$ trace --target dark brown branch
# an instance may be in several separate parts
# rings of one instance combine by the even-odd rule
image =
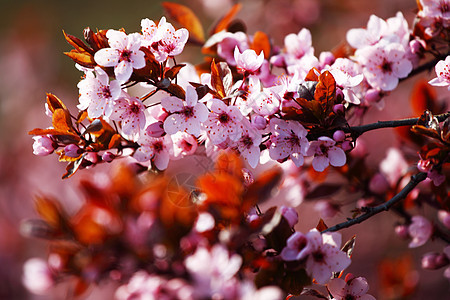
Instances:
[[[383,128],[390,128],[404,126],[412,126],[418,123],[419,118],[409,118],[405,119],[388,121],[379,121],[375,123],[366,124],[364,125],[345,128],[343,130],[348,133],[351,133],[357,137],[368,131]],[[443,121],[450,116],[450,112],[434,116],[438,119],[439,123]]]
[[[321,232],[331,232],[338,231],[342,229],[347,228],[360,223],[381,212],[389,210],[392,206],[398,203],[406,197],[419,183],[427,178],[427,173],[419,173],[412,176],[408,184],[397,194],[388,201],[382,204],[375,207],[365,207],[364,209],[365,213],[357,217],[328,228]]]

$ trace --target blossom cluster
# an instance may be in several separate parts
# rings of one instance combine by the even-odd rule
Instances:
[[[68,34],[64,36],[73,49],[67,53],[83,76],[78,85],[78,113],[72,114],[62,100],[52,94],[47,94],[46,113],[52,124],[49,128],[32,130],[34,154],[42,156],[55,153],[68,164],[64,178],[72,176],[80,169],[131,157],[132,164],[113,176],[109,184],[97,185],[87,179],[81,184],[88,195],[86,203],[73,215],[66,212],[57,202],[45,197],[37,199],[37,209],[43,220],[25,222],[23,231],[29,235],[48,238],[52,246],[47,261],[32,259],[25,266],[24,284],[32,291],[42,292],[73,276],[80,294],[93,284],[107,279],[121,285],[115,292],[116,299],[148,298],[153,299],[281,299],[289,294],[298,295],[312,282],[326,286],[333,299],[372,299],[365,279],[349,274],[345,280],[339,278],[350,264],[354,238],[342,245],[342,236],[320,220],[319,225],[305,234],[295,229],[299,217],[295,209],[304,199],[317,200],[315,207],[325,220],[340,214],[344,201],[335,201],[340,191],[357,200],[351,221],[365,216],[400,194],[411,207],[429,203],[439,208],[439,219],[448,229],[449,215],[446,169],[450,155],[450,117],[432,96],[431,86],[450,86],[450,55],[447,1],[419,1],[418,20],[411,29],[401,12],[385,20],[372,14],[365,28],[349,29],[345,49],[315,54],[310,31],[306,28],[286,36],[282,47],[275,46],[264,32],[250,34],[228,28],[236,7],[213,29],[209,38],[203,40],[192,12],[176,4],[164,4],[185,14],[173,14],[183,28],[177,29],[163,17],[157,22],[143,18],[140,32],[128,33],[124,30],[84,30],[84,41]],[[399,133],[415,155],[408,156],[392,147],[376,170],[367,161],[367,150],[358,138],[363,132],[384,127],[352,125],[373,106],[382,110],[383,100],[404,79],[424,69],[418,63],[431,55],[437,77],[418,87],[413,96],[420,118],[402,121],[398,126],[411,125],[411,133]],[[418,214],[410,215],[406,205],[398,210],[406,220],[395,228],[397,235],[408,240],[410,248],[420,247],[435,237],[447,238],[427,217]],[[205,168],[192,187],[176,186],[166,177],[172,165],[197,157],[216,161],[215,169]],[[197,65],[176,62],[188,42],[201,44],[205,62]],[[448,246],[443,252],[426,255],[422,266],[431,269],[448,266]],[[280,186],[278,196],[285,205],[261,211],[258,205],[272,197],[275,186]],[[324,182],[329,171],[341,181]],[[418,170],[423,186],[411,178]],[[43,280],[33,281],[39,274]]]

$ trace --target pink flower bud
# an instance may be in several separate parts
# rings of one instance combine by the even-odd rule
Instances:
[[[98,157],[97,153],[93,152],[89,152],[89,154],[88,152],[84,158],[85,158],[85,159],[93,164],[96,164],[98,161]]]
[[[395,232],[399,238],[400,237],[402,239],[408,239],[409,237],[408,226],[406,225],[397,225],[395,228]]]
[[[345,135],[344,131],[340,130],[338,130],[333,133],[333,139],[337,142],[341,142],[345,140]]]
[[[257,129],[262,130],[266,128],[267,124],[267,120],[263,117],[258,115],[254,115],[251,120],[251,124]]]
[[[55,143],[52,140],[52,139],[47,136],[34,136],[33,139],[34,139],[33,148],[33,154],[40,156],[45,156],[50,154],[54,151],[55,147]]]
[[[280,209],[280,211],[282,215],[288,222],[290,226],[290,227],[294,227],[298,222],[298,214],[296,210],[294,208],[285,206],[281,206]]]
[[[443,225],[449,229],[450,229],[450,212],[443,210],[439,210],[438,213],[438,218],[442,223]]]
[[[430,221],[422,216],[418,215],[412,217],[412,222],[408,228],[409,235],[412,237],[412,241],[409,244],[409,248],[413,248],[421,246],[425,244],[431,236],[433,231],[433,227]]]
[[[337,114],[344,114],[345,110],[345,108],[343,104],[337,104],[333,106],[333,112],[335,112]]]
[[[421,262],[422,268],[432,270],[438,269],[447,265],[450,263],[449,259],[447,258],[445,254],[441,253],[426,253],[422,258]]]
[[[422,159],[418,161],[417,166],[418,170],[422,172],[427,172],[431,170],[432,166],[431,161],[429,160],[422,160]]]
[[[108,151],[106,151],[102,156],[102,160],[108,163],[112,162],[115,158],[117,156],[112,153]]]
[[[349,141],[344,141],[341,146],[341,148],[345,151],[349,151],[353,149],[353,146],[351,142]]]
[[[146,130],[149,135],[149,136],[157,138],[160,137],[162,137],[165,132],[164,133],[163,125],[164,123],[160,121],[159,121],[149,125]]]
[[[69,144],[64,148],[64,152],[66,156],[75,158],[79,157],[82,152],[82,151],[77,145],[73,144]]]
[[[377,102],[381,100],[382,96],[380,92],[381,91],[379,91],[375,89],[370,89],[366,92],[365,99],[370,105]]]
[[[376,194],[382,194],[386,192],[389,188],[390,187],[388,182],[386,178],[380,173],[376,173],[371,179],[369,186],[370,191],[371,191]]]
[[[409,45],[412,53],[415,54],[422,54],[425,49],[426,45],[424,41],[422,40],[413,40],[409,42]]]
[[[332,52],[326,51],[320,53],[319,60],[321,66],[331,65],[334,63],[335,59],[335,57]]]
[[[343,101],[345,97],[341,88],[337,87],[339,88],[336,88],[336,101]]]

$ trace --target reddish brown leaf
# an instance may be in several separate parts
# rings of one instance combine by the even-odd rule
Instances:
[[[63,174],[62,179],[66,179],[71,177],[71,176],[75,174],[75,173],[79,168],[80,167],[82,162],[85,155],[85,152],[80,158],[73,162],[71,162],[67,165],[65,174]]]
[[[274,168],[263,173],[248,187],[247,192],[244,197],[245,201],[249,203],[250,206],[263,202],[272,196],[275,189],[281,181],[282,177],[282,170],[278,168]]]
[[[63,102],[56,96],[50,93],[47,93],[46,101],[49,109],[50,109],[51,112],[54,112],[55,110],[60,108],[65,110],[67,109]]]
[[[59,108],[60,109],[56,109],[53,113],[52,120],[52,124],[55,129],[58,130],[69,133],[76,134],[76,132],[73,127],[70,115],[68,111],[68,110],[63,109]]]
[[[319,76],[317,75],[321,73],[320,72],[318,69],[314,68],[312,68],[308,73],[305,78],[305,81],[319,81]]]
[[[49,198],[45,197],[41,197],[37,196],[35,200],[35,206],[36,210],[41,217],[50,225],[55,228],[59,227],[62,217],[62,210],[61,206],[59,202]]]
[[[418,125],[414,125],[413,127],[412,125],[411,131],[417,134],[427,136],[436,139],[440,139],[440,136],[438,132],[434,129],[425,127],[426,126]]]
[[[210,34],[211,35],[227,29],[232,20],[235,16],[240,10],[242,6],[242,4],[238,3],[233,6],[224,17],[220,19],[216,25],[211,29]]]
[[[110,149],[117,148],[120,144],[122,140],[122,137],[118,134],[114,134],[110,140],[110,141],[108,145],[108,149]]]
[[[253,37],[253,41],[250,46],[250,49],[252,49],[259,55],[262,50],[263,50],[265,59],[269,59],[271,52],[271,46],[269,38],[267,34],[261,31],[256,31]]]
[[[167,89],[171,94],[181,99],[185,99],[185,92],[181,86],[174,84],[171,83]]]
[[[80,39],[76,37],[65,33],[64,29],[63,32],[65,38],[67,42],[71,45],[80,53],[86,52],[87,53],[94,54],[94,51],[85,44]]]
[[[317,224],[316,229],[320,232],[321,232],[327,229],[328,227],[325,223],[323,219],[321,218],[319,221],[318,226]]]
[[[232,84],[232,78],[231,71],[226,64],[222,63],[216,64],[214,59],[211,64],[211,84],[213,88],[217,93],[221,99],[225,97],[230,92]]]
[[[163,2],[162,4],[165,10],[169,17],[185,28],[189,31],[189,40],[196,44],[203,45],[205,41],[204,31],[201,22],[191,9],[183,5],[175,3],[169,2]]]
[[[97,65],[94,59],[93,55],[90,54],[86,52],[80,53],[75,50],[71,50],[70,52],[65,52],[63,53],[72,59],[72,60],[82,66],[90,68],[94,68]]]
[[[174,79],[177,75],[180,70],[186,65],[184,64],[177,64],[165,72],[165,78]]]
[[[334,104],[335,97],[336,91],[336,83],[334,78],[330,72],[326,71],[319,75],[319,81],[317,85],[316,84],[315,95],[315,99],[321,103],[321,104],[325,104],[330,107]]]

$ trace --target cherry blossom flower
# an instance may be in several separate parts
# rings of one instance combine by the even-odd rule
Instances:
[[[221,299],[226,297],[222,296],[227,293],[226,288],[233,288],[232,283],[236,283],[233,278],[240,268],[242,264],[242,258],[237,254],[230,254],[226,248],[219,244],[217,244],[209,250],[201,246],[196,249],[195,253],[185,259],[185,266],[194,279],[197,289],[195,289],[197,298],[208,298],[214,295],[222,295]]]
[[[344,100],[350,103],[355,104],[360,104],[360,100],[354,91],[354,88],[358,86],[362,82],[364,78],[363,74],[361,74],[359,70],[359,65],[352,61],[348,59],[344,58],[337,58],[333,65],[328,69],[333,76],[336,81],[336,84],[343,89],[342,91],[344,95]]]
[[[335,278],[330,281],[327,286],[330,292],[333,296],[333,300],[343,300],[352,299],[357,300],[355,299],[364,300],[375,300],[375,298],[367,293],[369,286],[366,279],[363,277],[358,277],[356,278],[351,278],[346,280],[339,278]]]
[[[172,57],[178,55],[182,52],[187,41],[189,36],[188,29],[182,28],[175,30],[174,26],[168,22],[166,22],[165,17],[162,17],[159,23],[154,37],[153,38],[154,42],[152,43],[151,47],[154,51],[155,57],[158,62],[164,62],[168,57]],[[153,30],[150,22],[150,26],[149,31]]]
[[[208,108],[202,103],[198,103],[198,96],[196,90],[192,86],[188,86],[186,89],[185,105],[181,99],[172,96],[164,98],[161,101],[162,106],[169,112],[171,113],[164,122],[164,130],[169,134],[173,134],[179,131],[185,131],[193,135],[197,136],[200,134],[201,124],[203,122],[208,118]]]
[[[290,207],[282,205],[280,208],[280,212],[284,218],[288,221],[290,227],[293,228],[298,222],[298,214],[296,210],[292,207]]]
[[[254,74],[261,66],[264,61],[264,54],[262,50],[258,56],[255,51],[251,49],[248,49],[241,53],[238,47],[236,45],[234,52],[234,56],[238,70],[243,73],[248,75],[250,74]]]
[[[386,158],[381,161],[380,166],[380,170],[387,180],[391,186],[395,186],[400,178],[407,172],[408,168],[408,164],[400,151],[396,148],[389,148],[387,152]]]
[[[442,60],[437,63],[435,67],[435,70],[437,77],[429,81],[429,84],[435,86],[448,86],[448,90],[450,91],[450,56],[447,56],[445,60]]]
[[[317,141],[312,141],[306,153],[307,156],[314,156],[312,163],[313,168],[317,171],[321,172],[330,165],[338,167],[345,165],[346,161],[346,156],[344,151],[340,147],[335,146],[336,142],[330,138],[323,136],[324,137],[319,137]]]
[[[50,154],[53,153],[53,152],[55,148],[55,144],[53,140],[48,136],[33,136],[34,141],[33,146],[33,154],[36,155],[41,156],[45,156]]]
[[[155,43],[159,42],[159,37],[160,39],[161,34],[158,34],[158,31],[161,31],[166,21],[165,17],[162,17],[158,24],[155,24],[155,22],[147,18],[141,20],[141,32],[142,30],[141,46],[146,47],[150,47],[148,48],[152,50],[154,48],[150,48]]]
[[[228,64],[232,66],[236,66],[236,61],[234,56],[234,52],[236,47],[241,51],[249,49],[248,39],[247,35],[243,32],[237,32],[233,33],[225,31],[220,31],[209,38],[205,43],[204,48],[209,48],[217,44],[217,53],[221,58],[225,59]]]
[[[36,294],[43,294],[55,285],[55,280],[52,275],[51,271],[46,261],[42,259],[38,258],[33,258],[26,261],[23,267],[24,274],[22,279],[23,283],[28,290]]]
[[[271,120],[269,125],[272,133],[270,140],[269,154],[272,159],[277,160],[281,160],[290,157],[291,159],[297,167],[303,165],[304,160],[304,156],[308,147],[308,140],[306,139],[307,131],[301,124],[295,121],[287,121],[275,118]]]
[[[166,135],[162,137],[158,138],[151,137],[147,130],[145,130],[140,136],[137,142],[141,145],[136,151],[133,156],[136,160],[140,162],[144,162],[148,161],[152,159],[156,167],[160,170],[164,170],[167,168],[170,158],[170,156],[173,152],[173,144],[170,136]]]
[[[113,101],[118,99],[121,95],[122,90],[121,90],[119,82],[116,80],[109,82],[109,78],[105,71],[99,67],[95,67],[95,72],[96,76],[91,72],[86,73],[86,77],[78,83],[79,93],[80,94],[79,99],[80,104],[77,107],[81,110],[87,109],[88,115],[91,118],[97,118],[104,115],[104,116],[109,117],[113,109]]]
[[[237,148],[243,157],[249,164],[252,168],[256,167],[260,159],[260,146],[262,138],[261,134],[257,130],[253,128],[248,119],[244,118],[241,120],[243,126],[242,129],[242,134],[240,138],[237,142]]]
[[[204,122],[207,132],[208,136],[211,140],[213,144],[217,145],[223,142],[228,138],[233,141],[238,141],[242,134],[242,128],[239,124],[243,117],[241,113],[237,107],[233,106],[228,106],[224,104],[221,100],[215,99],[211,99],[211,111],[209,114],[208,119]]]
[[[408,246],[411,248],[415,248],[424,245],[428,240],[431,236],[433,232],[433,227],[430,221],[422,216],[418,215],[412,217],[412,222],[408,228],[409,234],[412,239]]]
[[[283,248],[280,254],[281,258],[286,261],[299,261],[304,259],[311,253],[312,249],[308,244],[308,240],[307,236],[300,232],[296,232],[290,236],[286,242],[286,247]]]
[[[142,129],[144,129],[146,122],[146,118],[144,112],[145,108],[142,102],[137,98],[126,95],[126,96],[118,99],[114,101],[114,107],[113,111],[110,116],[111,120],[121,121],[122,130],[124,134],[131,136],[132,138],[136,138],[139,134]]]
[[[171,135],[171,137],[173,144],[173,158],[178,159],[182,158],[182,157],[194,154],[197,149],[198,146],[197,139],[193,136],[185,132],[178,132],[175,134]]]
[[[450,19],[450,0],[419,0],[422,7],[422,11],[419,11],[418,16],[436,19],[444,19],[444,27],[448,27]]]
[[[310,275],[320,284],[324,284],[328,282],[333,272],[340,272],[350,265],[351,261],[347,254],[340,250],[341,242],[341,235],[338,233],[327,233],[321,234],[316,228],[306,234],[308,241],[308,246],[311,249],[306,262],[306,272]]]
[[[286,49],[286,53],[298,59],[299,59],[305,55],[311,55],[314,53],[314,49],[312,46],[312,38],[311,33],[308,29],[304,28],[297,34],[292,33],[287,35],[284,39],[284,44]]]
[[[110,30],[109,29],[106,34],[110,47],[101,49],[94,54],[94,59],[98,65],[105,67],[114,67],[114,73],[118,81],[122,83],[128,81],[134,69],[140,69],[145,67],[145,53],[139,50],[141,43],[141,36],[139,33],[135,33],[128,35],[122,31]]]
[[[375,88],[379,88],[384,91],[391,91],[397,87],[400,78],[405,78],[412,70],[412,64],[406,57],[406,52],[401,44],[397,43],[389,43],[385,45],[379,45],[371,47],[367,47],[357,50],[355,54],[358,60],[363,66],[363,74],[370,85]]]
[[[280,90],[281,90],[281,86],[275,86],[270,88],[263,88],[263,90],[259,92],[254,92],[250,94],[247,101],[251,106],[256,113],[263,116],[267,116],[272,115],[278,112],[280,107],[281,101],[279,94]]]

